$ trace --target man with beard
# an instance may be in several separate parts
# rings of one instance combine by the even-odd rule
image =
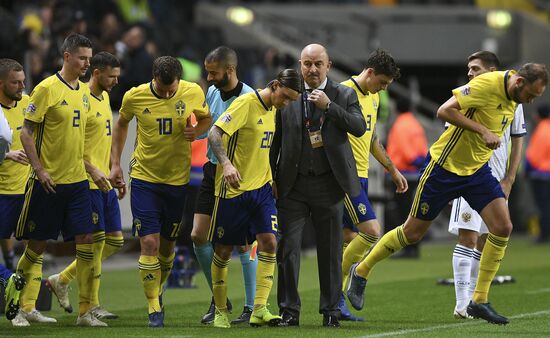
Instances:
[[[254,91],[251,87],[238,80],[236,68],[238,61],[236,51],[224,46],[220,46],[209,53],[206,57],[204,62],[207,73],[207,79],[211,85],[208,90],[206,98],[212,117],[212,126],[219,117],[225,112],[236,98],[242,95]],[[214,255],[212,244],[208,240],[208,236],[215,199],[214,193],[217,159],[209,144],[207,154],[209,161],[204,165],[203,170],[204,177],[198,194],[191,236],[193,241],[195,254],[211,290],[212,290],[211,266]],[[254,303],[255,294],[257,258],[250,259],[250,246],[239,246],[238,250],[242,265],[245,288],[245,305],[242,313],[237,319],[233,320],[231,324],[245,323],[249,321]],[[209,309],[200,322],[208,325],[214,321],[215,311],[214,300],[213,296]],[[228,307],[231,311],[231,305],[228,301]],[[201,137],[207,137],[207,133]]]
[[[500,183],[492,174],[488,162],[493,153],[501,144],[501,137],[513,121],[517,104],[522,103],[530,103],[544,93],[548,80],[548,73],[544,64],[526,63],[517,72],[513,70],[488,72],[475,77],[467,84],[452,90],[453,96],[438,109],[437,116],[451,125],[430,148],[423,173],[419,182],[409,216],[404,224],[385,234],[360,263],[352,265],[350,272],[350,284],[346,293],[354,309],[362,309],[364,301],[364,290],[369,276],[376,264],[410,244],[420,241],[439,212],[453,199],[463,197],[473,209],[479,213],[489,230],[486,243],[481,256],[477,283],[472,299],[467,307],[467,314],[475,318],[481,318],[493,324],[507,324],[509,320],[495,311],[487,300],[491,283],[498,270],[506,249],[513,226],[510,217],[505,194]]]
[[[92,285],[92,291],[91,306],[94,316],[99,319],[114,319],[118,317],[99,306],[99,290],[102,261],[122,248],[123,242],[120,211],[116,193],[108,181],[111,147],[112,110],[111,111],[109,94],[112,88],[117,84],[120,73],[120,62],[112,53],[100,52],[93,56],[90,63],[91,77],[88,84],[91,94],[90,104],[91,108],[86,125],[84,155],[86,169],[90,186],[89,192],[92,203],[92,222],[94,226],[93,238],[94,266],[94,277]],[[70,305],[68,288],[69,284],[76,276],[76,261],[73,261],[67,268],[60,273],[49,277],[47,283],[57,297],[62,307],[68,312],[72,312],[72,306]],[[118,187],[120,199],[126,194],[126,185]]]

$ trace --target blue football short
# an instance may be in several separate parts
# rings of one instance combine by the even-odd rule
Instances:
[[[258,189],[245,192],[238,196],[228,199],[216,197],[208,238],[214,243],[218,243],[228,245],[243,245],[253,243],[257,234],[266,233],[270,233],[277,234],[277,212],[271,186],[268,182],[262,187]]]
[[[344,208],[343,227],[359,233],[356,225],[376,218],[374,211],[368,199],[368,178],[360,177],[361,189],[359,195],[352,197],[346,194],[344,201],[345,210]]]
[[[448,203],[454,199],[462,196],[468,203],[471,207],[479,213],[493,200],[499,198],[504,198],[505,196],[497,179],[492,175],[491,170],[487,163],[477,170],[474,174],[467,176],[460,176],[448,171],[439,165],[428,155],[425,166],[420,177],[413,204],[411,208],[410,215],[416,218],[424,220],[432,220],[436,218],[439,213]]]
[[[91,201],[92,213],[92,223],[94,226],[94,232],[101,231],[108,233],[121,231],[121,215],[117,195],[114,189],[113,189],[108,192],[104,192],[98,189],[90,189],[89,192]]]
[[[31,179],[28,184],[23,207],[18,223],[16,233],[16,238],[21,239],[46,240],[51,239],[56,240],[61,232],[64,240],[73,240],[75,235],[88,234],[93,232],[93,226],[91,220],[91,205],[89,192],[89,184],[87,180],[75,183],[67,184],[57,184],[55,188],[55,193],[46,193],[42,186],[38,180]]]
[[[25,195],[23,194],[15,194],[11,195],[5,194],[0,196],[0,239],[9,239],[15,231],[18,220],[24,203]]]
[[[130,185],[131,208],[133,217],[133,234],[142,237],[146,235],[159,233],[164,238],[168,240],[174,240],[177,238],[181,225],[187,189],[187,185],[178,186],[156,183],[152,183],[134,178],[132,178]]]

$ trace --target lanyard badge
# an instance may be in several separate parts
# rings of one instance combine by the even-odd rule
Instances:
[[[321,132],[324,119],[323,115],[320,119],[320,129],[313,131],[311,129],[313,113],[309,111],[309,102],[307,99],[307,95],[302,95],[303,99],[304,114],[304,118],[305,126],[308,132],[312,148],[319,148],[323,146],[323,141]]]

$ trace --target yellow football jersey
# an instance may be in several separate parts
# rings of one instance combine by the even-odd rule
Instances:
[[[137,120],[137,132],[136,145],[130,163],[130,177],[139,179],[147,182],[174,185],[183,185],[188,183],[190,178],[191,142],[186,141],[183,134],[187,120],[193,112],[198,118],[210,116],[203,91],[197,84],[181,80],[178,89],[174,95],[168,99],[161,98],[154,91],[152,82],[135,87],[128,91],[124,96],[120,112],[121,117],[129,121],[135,116]]]
[[[25,186],[29,176],[30,170],[30,166],[26,166],[11,160],[6,160],[0,164],[0,194],[24,194]],[[15,107],[9,107],[2,105],[4,113],[9,125],[13,132],[13,142],[10,148],[10,151],[24,149],[20,140],[20,133],[23,125],[24,117],[24,113],[29,103],[29,95],[23,95],[22,99],[16,102]]]
[[[90,111],[87,118],[85,133],[84,158],[108,176],[110,172],[109,168],[112,139],[112,113],[110,105],[110,101],[108,93],[104,91],[101,99],[90,93],[91,97],[90,102]],[[89,174],[87,173],[90,189],[99,189]]]
[[[79,81],[76,89],[73,88],[57,73],[39,83],[34,89],[30,96],[30,102],[24,118],[39,124],[35,133],[36,148],[43,167],[57,184],[67,184],[79,182],[86,180],[86,174],[83,160],[86,117],[89,111],[90,92],[88,86]],[[34,170],[30,177],[35,177]]]
[[[366,132],[360,137],[353,136],[352,134],[348,134],[348,136],[357,165],[358,177],[368,178],[369,161],[371,142],[377,120],[377,114],[379,103],[379,94],[377,93],[373,94],[368,92],[364,93],[352,76],[352,78],[341,83],[344,85],[352,88],[356,91],[364,118],[366,123]]]
[[[453,94],[460,104],[461,112],[468,118],[483,125],[500,138],[503,134],[513,120],[517,104],[510,97],[506,89],[508,77],[513,75],[515,71],[496,71],[486,73],[476,77],[467,84],[453,90]],[[487,147],[479,134],[451,125],[430,148],[430,154],[433,160],[447,170],[461,176],[468,176],[474,173],[490,159],[493,150]]]
[[[258,189],[272,180],[272,175],[269,160],[269,153],[275,129],[275,115],[272,107],[267,107],[257,92],[251,92],[238,97],[231,105],[219,118],[215,124],[225,132],[222,139],[229,158],[233,165],[240,173],[242,180],[239,188],[234,188],[224,182],[222,166],[218,163],[216,173],[216,182],[215,195],[222,198],[233,198],[247,191]]]

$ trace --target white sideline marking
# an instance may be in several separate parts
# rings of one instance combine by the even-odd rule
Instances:
[[[480,319],[478,320],[469,320],[462,323],[441,325],[423,328],[417,329],[411,329],[380,333],[358,337],[359,338],[369,338],[390,336],[403,335],[420,332],[426,332],[458,327],[465,326],[479,325],[484,324],[488,324],[485,320]],[[550,310],[541,311],[530,313],[526,313],[515,315],[508,318],[512,319],[517,319],[527,317],[546,315],[550,314]]]
[[[541,288],[543,289],[539,289],[525,292],[528,294],[533,294],[546,293],[550,292],[550,288]]]

